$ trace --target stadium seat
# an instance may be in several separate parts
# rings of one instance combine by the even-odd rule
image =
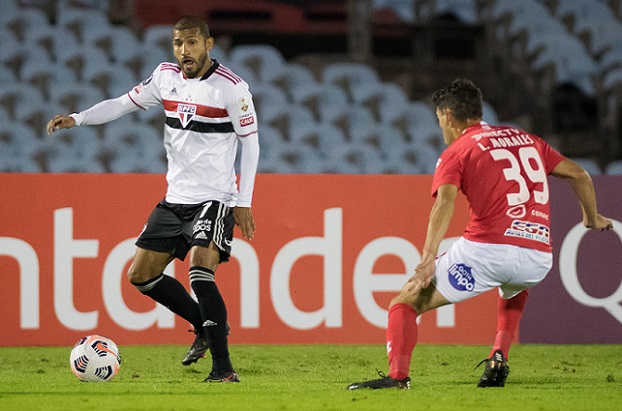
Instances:
[[[275,67],[267,72],[264,80],[281,88],[290,96],[292,96],[295,90],[300,87],[307,87],[318,83],[310,69],[303,65],[294,63],[290,63]]]
[[[339,127],[350,138],[348,134],[354,125],[367,125],[372,126],[377,123],[371,111],[365,107],[350,104],[334,108],[334,112],[328,113],[329,115],[324,121]]]
[[[419,101],[410,101],[407,105],[403,106],[401,110],[391,113],[391,116],[386,118],[385,123],[389,123],[394,125],[400,129],[402,133],[406,134],[415,129],[438,129],[438,120],[431,106],[426,103]]]
[[[296,145],[291,143],[287,143],[272,147],[263,162],[260,162],[261,168],[261,172],[284,173],[309,173],[318,172],[322,161],[315,149],[304,145]]]
[[[279,88],[268,83],[259,83],[251,86],[252,98],[259,115],[261,112],[261,108],[265,106],[285,105],[289,102],[284,91]]]
[[[63,7],[57,14],[56,25],[72,32],[77,40],[82,44],[88,43],[87,38],[95,33],[109,30],[112,26],[106,14],[101,10],[91,8],[67,7]]]
[[[269,72],[274,69],[285,64],[285,59],[279,50],[273,46],[266,44],[250,44],[248,45],[238,45],[232,48],[229,54],[229,61],[233,64],[241,64],[249,67],[260,81],[266,81]]]
[[[48,57],[48,53],[43,47],[35,45],[26,47],[18,43],[10,43],[4,44],[0,48],[0,64],[6,69],[14,73],[18,80],[21,80],[21,71],[27,61],[35,61],[41,65],[54,64],[52,60]]]
[[[96,87],[105,94],[107,98],[115,98],[131,90],[139,81],[131,71],[123,66],[119,65],[109,65],[103,66],[87,63],[83,72],[83,84],[91,85]]]
[[[395,147],[400,147],[407,143],[403,134],[398,129],[385,124],[355,124],[352,125],[348,134],[352,142],[359,144],[366,145],[376,150],[383,155],[389,152]]]
[[[21,72],[21,77],[22,81],[37,87],[42,93],[45,99],[49,101],[49,91],[53,84],[70,84],[77,81],[72,71],[62,65],[52,64],[43,65],[36,61],[30,60],[23,65]]]
[[[617,160],[608,164],[605,168],[605,174],[610,175],[622,175],[622,160]]]
[[[49,142],[46,152],[46,157],[47,171],[52,172],[96,172],[100,173],[105,171],[104,167],[99,161],[98,157],[101,152],[101,143],[94,128],[90,127],[76,127],[71,129],[57,131]]]
[[[75,83],[56,83],[51,85],[50,90],[50,100],[60,106],[64,107],[66,113],[70,113],[82,111],[106,99],[105,96],[101,91],[96,88],[90,87],[85,87],[77,82]]]
[[[486,122],[491,125],[498,125],[501,124],[496,111],[494,108],[489,102],[483,101],[483,111],[482,120]]]
[[[281,145],[286,144],[286,140],[282,133],[276,128],[264,123],[260,124],[258,129],[260,146],[261,148],[261,153],[266,154],[270,151],[273,147]]]
[[[437,15],[450,14],[455,16],[458,20],[464,24],[472,25],[478,23],[477,9],[476,0],[436,0],[434,12]]]
[[[144,46],[147,50],[153,48],[157,48],[166,54],[172,55],[172,30],[170,25],[151,25],[144,28],[142,41]]]
[[[433,174],[439,157],[440,153],[433,145],[418,143],[411,143],[400,146],[396,146],[387,153],[387,163],[401,166],[396,172],[400,172],[411,174]]]
[[[40,102],[44,101],[44,96],[40,89],[27,83],[12,83],[0,85],[0,106],[3,107],[8,114],[10,120],[15,120],[20,117],[21,113],[27,111],[32,106],[33,102]]]
[[[278,129],[283,135],[287,139],[292,129],[302,124],[315,124],[317,123],[312,113],[306,107],[296,104],[288,104],[281,106],[264,106],[258,113],[259,121],[274,127]]]
[[[371,66],[360,63],[329,63],[324,68],[322,74],[322,82],[339,86],[351,97],[352,89],[357,85],[366,84],[370,85],[381,81],[377,73]]]
[[[46,138],[47,134],[46,126],[50,119],[56,115],[65,113],[66,111],[64,107],[58,104],[51,102],[47,102],[43,100],[36,101],[32,101],[18,112],[17,115],[16,120],[31,128],[38,137],[42,139]]]
[[[60,50],[57,59],[57,65],[62,66],[72,72],[75,79],[81,83],[84,79],[84,72],[87,64],[100,66],[103,67],[111,64],[109,59],[104,52],[96,48],[84,46],[81,45],[74,48],[68,48]]]
[[[347,96],[343,90],[331,84],[321,83],[317,84],[299,85],[296,89],[292,91],[292,98],[294,102],[307,107],[314,115],[317,121],[331,120],[337,113],[350,104]]]
[[[543,48],[542,51],[532,63],[532,70],[543,70],[548,64],[555,68],[555,81],[557,85],[564,83],[570,83],[581,89],[587,96],[594,96],[594,80],[598,73],[598,66],[595,61],[587,52],[577,39],[567,35],[563,36],[556,36],[549,38],[548,47]]]
[[[229,58],[227,50],[223,47],[219,45],[216,40],[216,42],[213,47],[210,51],[209,54],[210,54],[210,58],[213,59],[217,60],[220,64],[227,65],[229,61]]]
[[[364,106],[370,109],[377,121],[382,122],[388,122],[408,104],[408,98],[403,88],[393,83],[383,83],[361,84],[352,87],[351,91],[353,100],[356,104]]]
[[[149,53],[148,51],[144,51],[141,43],[130,28],[122,26],[112,26],[104,30],[86,30],[84,43],[87,47],[91,47],[101,50],[112,62],[121,63],[136,60],[138,55],[144,52]]]
[[[298,146],[307,146],[318,151],[320,155],[328,156],[333,149],[337,146],[342,145],[347,143],[346,137],[343,131],[334,125],[327,123],[316,124],[314,123],[308,123],[304,124],[300,124],[292,128],[289,135],[289,141]],[[263,142],[263,131],[260,131],[260,136]]]
[[[325,172],[356,174],[377,174],[382,173],[383,160],[378,151],[368,146],[357,143],[349,142],[334,147],[329,154],[325,163]]]
[[[0,151],[2,158],[6,159],[12,157],[23,159],[29,158],[35,153],[45,148],[47,142],[37,137],[36,133],[28,126],[16,122],[4,121],[0,123]]]
[[[26,46],[36,45],[41,47],[47,51],[49,60],[56,61],[60,53],[67,49],[77,48],[79,44],[72,33],[66,29],[48,25],[38,27],[29,29],[26,33]]]
[[[15,36],[17,38],[22,41],[26,40],[28,33],[40,28],[49,26],[49,20],[45,13],[40,9],[35,7],[25,8],[10,8],[12,7],[5,8],[3,3],[2,13],[0,13],[0,26],[11,31]]]

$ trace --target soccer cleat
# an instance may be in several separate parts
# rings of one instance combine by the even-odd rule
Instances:
[[[235,382],[238,383],[241,381],[237,373],[233,371],[223,372],[212,370],[208,376],[203,382],[214,382],[231,383]]]
[[[205,357],[205,353],[209,348],[209,342],[205,336],[201,336],[196,330],[187,330],[190,332],[194,332],[196,335],[195,340],[182,361],[182,364],[185,366],[195,363],[200,359]],[[230,334],[230,326],[227,321],[226,331],[228,336]]]
[[[358,382],[348,385],[347,390],[353,390],[366,388],[369,389],[395,388],[404,389],[410,389],[410,379],[409,377],[399,380],[393,378],[385,375],[382,371],[378,371],[378,373],[381,378],[379,379],[362,382]]]
[[[509,366],[501,351],[497,349],[490,358],[482,360],[476,367],[476,368],[485,363],[485,369],[477,386],[481,388],[490,387],[504,387],[506,379],[509,373]]]
[[[201,358],[204,358],[206,352],[209,348],[209,343],[205,335],[202,335],[191,329],[196,335],[195,340],[182,361],[182,364],[185,366],[195,363]]]

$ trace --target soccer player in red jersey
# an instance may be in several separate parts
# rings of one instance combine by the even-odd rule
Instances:
[[[182,362],[184,366],[196,362],[210,349],[212,360],[212,369],[205,382],[240,382],[230,360],[228,345],[228,329],[226,304],[215,282],[215,272],[220,263],[229,261],[234,224],[240,227],[243,237],[253,239],[256,230],[251,205],[259,153],[256,113],[248,84],[229,69],[210,57],[214,42],[206,22],[197,16],[184,16],[172,28],[172,48],[178,63],[162,62],[151,76],[122,96],[104,101],[82,112],[56,116],[48,122],[48,133],[76,126],[107,123],[125,114],[155,106],[163,106],[166,117],[164,140],[168,162],[166,197],[153,209],[136,243],[136,254],[128,272],[129,280],[139,291],[166,307],[193,325],[196,338]],[[183,260],[188,254],[190,262],[189,281],[198,301],[193,299],[182,284],[173,277],[164,274],[164,269],[175,258]],[[235,161],[238,145],[241,145],[240,182],[236,183]]]
[[[445,142],[448,146],[440,156],[433,178],[432,191],[435,201],[431,211],[421,261],[398,295],[390,303],[386,333],[389,370],[387,376],[380,372],[380,379],[350,384],[347,389],[373,388],[410,388],[409,370],[412,352],[416,345],[418,336],[417,316],[441,306],[462,301],[492,289],[499,288],[500,298],[496,339],[478,387],[504,386],[509,371],[507,356],[513,335],[518,325],[530,288],[542,281],[552,266],[549,193],[547,175],[568,180],[582,206],[584,227],[597,230],[612,230],[612,222],[598,213],[593,183],[588,173],[574,162],[561,155],[539,137],[512,127],[489,125],[482,121],[482,93],[470,80],[458,79],[448,86],[437,91],[433,99]],[[452,216],[458,189],[464,193],[469,203],[470,219],[462,237],[454,243],[446,253],[437,257],[439,246],[445,235]]]

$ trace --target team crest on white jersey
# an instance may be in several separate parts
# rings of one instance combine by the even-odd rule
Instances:
[[[177,107],[177,113],[183,127],[185,128],[189,123],[196,113],[197,107],[194,105],[179,103]]]

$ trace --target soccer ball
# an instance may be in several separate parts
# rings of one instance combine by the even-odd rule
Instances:
[[[120,354],[117,346],[111,339],[97,335],[91,335],[82,338],[76,343],[70,354],[70,362],[71,368],[75,376],[81,381],[104,382],[112,380],[119,370],[121,362]]]

